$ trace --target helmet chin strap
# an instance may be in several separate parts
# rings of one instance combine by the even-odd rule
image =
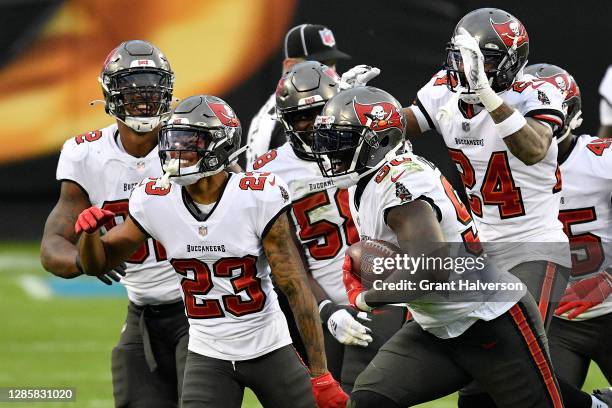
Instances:
[[[226,165],[214,170],[206,172],[195,172],[200,166],[202,159],[201,159],[194,165],[182,169],[188,171],[191,169],[195,170],[191,174],[183,175],[179,175],[180,163],[179,159],[174,158],[167,161],[162,167],[164,172],[163,176],[159,179],[160,187],[164,188],[168,188],[170,183],[170,179],[172,176],[172,181],[179,185],[188,185],[193,184],[200,179],[214,175],[224,170]],[[242,153],[249,147],[245,145],[230,155],[227,160],[230,164]]]
[[[149,117],[134,117],[126,116],[125,120],[118,118],[116,118],[127,126],[137,132],[141,133],[145,133],[150,132],[158,126],[161,121],[161,116]]]

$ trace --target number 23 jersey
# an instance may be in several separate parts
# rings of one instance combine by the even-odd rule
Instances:
[[[166,249],[169,261],[180,278],[187,316],[190,324],[189,350],[213,358],[236,361],[255,358],[291,343],[286,321],[278,304],[263,251],[262,240],[278,217],[288,210],[290,202],[287,186],[279,177],[269,173],[230,173],[217,202],[208,214],[203,214],[184,188],[173,183],[166,189],[160,187],[156,179],[144,180],[134,191],[130,199],[130,216],[144,232],[162,243]]]

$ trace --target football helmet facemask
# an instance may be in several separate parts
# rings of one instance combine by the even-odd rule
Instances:
[[[339,92],[339,77],[333,69],[316,61],[307,61],[295,65],[283,75],[278,84],[276,91],[276,102],[277,116],[283,126],[292,149],[300,159],[313,161],[315,159],[311,151],[314,121],[327,101]]]
[[[162,124],[159,136],[159,154],[165,174],[163,178],[168,179],[180,185],[187,185],[195,183],[200,179],[219,173],[232,163],[247,147],[240,148],[242,128],[239,121],[231,107],[223,100],[214,96],[204,95],[190,97],[182,101],[177,105],[169,119]]]
[[[173,89],[174,76],[169,63],[161,51],[149,42],[138,40],[130,40],[122,43],[109,54],[104,63],[98,80],[101,85],[104,97],[106,112],[137,132],[149,132],[156,128],[164,118],[169,115]]]
[[[346,187],[356,184],[359,179],[375,170],[392,155],[402,152],[404,148],[404,137],[406,126],[406,119],[401,106],[395,98],[386,92],[377,88],[366,86],[343,91],[328,101],[315,121],[314,130],[313,153],[324,177],[333,177],[337,187]]]
[[[447,46],[446,60],[443,64],[447,74],[447,87],[454,92],[461,92],[460,97],[463,101],[471,104],[479,103],[479,98],[470,87],[463,71],[463,63],[460,51],[453,42],[455,35],[459,34],[459,29],[463,28],[478,41],[479,47],[484,57],[484,68],[491,87],[497,94],[509,89],[517,76],[526,64],[529,53],[529,37],[522,23],[512,15],[502,10],[493,8],[482,8],[473,11],[464,16],[458,23],[454,29],[453,36]]]

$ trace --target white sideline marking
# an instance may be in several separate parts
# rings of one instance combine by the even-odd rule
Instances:
[[[0,253],[0,270],[6,270],[9,272],[13,269],[42,269],[39,258],[30,254]]]
[[[32,275],[22,275],[17,279],[18,283],[25,292],[29,296],[34,299],[41,300],[47,300],[53,297],[52,291],[45,281],[45,280],[39,277]]]

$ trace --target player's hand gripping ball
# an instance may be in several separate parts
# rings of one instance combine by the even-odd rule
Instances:
[[[350,259],[351,266],[350,270],[352,275],[361,282],[362,287],[366,290],[372,287],[375,280],[384,280],[395,271],[395,262],[386,261],[392,267],[385,267],[385,258],[395,259],[395,256],[401,254],[401,249],[397,246],[389,242],[381,240],[358,241],[347,249],[346,254]]]

